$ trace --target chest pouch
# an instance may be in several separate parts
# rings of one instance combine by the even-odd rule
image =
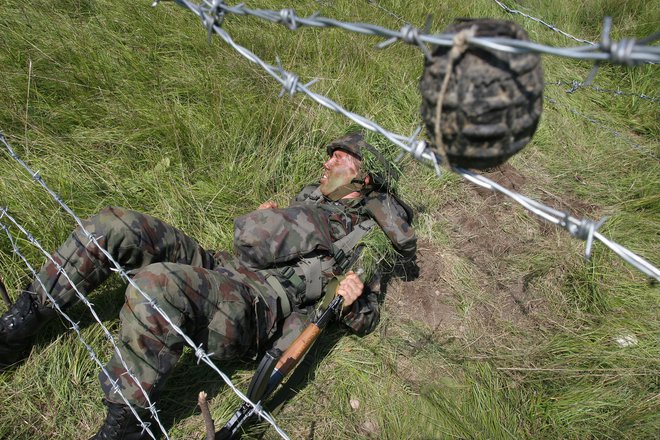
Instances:
[[[234,225],[234,246],[237,256],[244,265],[257,269],[263,269],[278,264],[298,259],[313,252],[328,252],[332,250],[332,240],[327,212],[312,206],[301,205],[285,208],[257,210],[236,219]]]

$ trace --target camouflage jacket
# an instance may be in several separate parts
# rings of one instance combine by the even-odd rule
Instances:
[[[293,200],[288,208],[259,210],[236,219],[234,243],[238,262],[234,261],[232,265],[245,274],[251,271],[260,276],[269,270],[276,274],[294,305],[294,312],[278,329],[277,322],[281,316],[272,312],[278,309],[276,296],[266,283],[260,282],[252,284],[267,304],[270,313],[266,313],[266,324],[268,335],[278,337],[278,330],[289,343],[292,339],[289,335],[297,335],[308,320],[303,315],[309,316],[322,292],[309,292],[305,296],[284,277],[279,275],[285,267],[295,265],[303,258],[314,256],[330,258],[333,243],[350,233],[356,226],[370,218],[374,218],[399,252],[406,258],[414,255],[416,248],[416,237],[409,223],[410,218],[403,206],[393,197],[387,194],[373,192],[362,198],[354,199],[345,199],[335,202],[325,199],[318,190],[318,184],[305,187]],[[341,322],[356,334],[367,334],[374,329],[379,319],[380,276],[375,276],[365,284],[365,291],[341,318]],[[328,281],[339,273],[323,273],[322,291],[324,291]]]

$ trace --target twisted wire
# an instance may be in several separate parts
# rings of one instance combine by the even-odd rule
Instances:
[[[169,438],[158,416],[155,406],[150,400],[137,377],[130,371],[117,346],[115,338],[102,322],[88,299],[70,279],[64,270],[30,233],[12,216],[8,212],[6,208],[0,206],[0,219],[6,218],[12,223],[26,236],[27,240],[56,265],[59,273],[63,274],[74,289],[78,297],[90,310],[94,319],[101,327],[106,339],[110,341],[112,346],[127,374],[139,387],[146,399],[150,412],[167,439]],[[4,223],[0,222],[0,227],[6,234],[11,245],[13,251],[24,263],[32,275],[32,279],[37,281],[54,308],[69,324],[89,354],[91,359],[98,364],[103,372],[110,380],[111,376],[92,348],[83,338],[79,324],[64,312],[38,276],[37,272],[21,252],[16,240],[9,229]],[[113,381],[113,390],[116,391],[138,421],[143,429],[153,440],[157,439],[150,429],[150,423],[143,421],[118,386],[117,381]]]
[[[508,13],[520,15],[526,18],[541,24],[556,32],[561,34],[566,37],[578,42],[588,44],[592,46],[596,46],[596,43],[591,41],[579,38],[572,35],[541,19],[532,16],[525,13],[521,11],[510,8],[498,0],[494,0],[498,5]]]
[[[660,98],[658,98],[644,94],[640,94],[618,90],[603,88],[592,84],[588,84],[575,80],[569,81],[563,81],[545,82],[544,86],[557,86],[570,87],[564,91],[568,94],[571,94],[581,89],[587,88],[597,92],[606,93],[617,96],[634,97],[654,102],[660,102]]]
[[[407,21],[403,18],[392,11],[384,7],[376,1],[374,0],[367,0],[368,3],[377,8],[401,22],[407,25],[411,25],[411,23]]]
[[[225,4],[223,0],[204,0],[199,4],[186,0],[173,0],[178,4],[196,12],[199,16],[204,17],[216,15],[223,20],[229,14],[251,16],[282,25],[290,29],[298,29],[305,26],[319,28],[337,28],[347,31],[384,38],[390,43],[398,40],[419,46],[427,44],[452,47],[454,34],[429,34],[416,30],[417,38],[410,40],[412,26],[407,25],[399,30],[388,29],[374,24],[346,22],[313,14],[307,17],[298,16],[294,9],[288,8],[278,11],[263,9],[251,9],[242,4],[231,6]],[[639,41],[627,38],[617,42],[611,42],[609,36],[610,25],[606,23],[601,44],[572,47],[553,47],[529,41],[498,37],[473,37],[466,40],[469,44],[479,48],[515,53],[539,53],[576,59],[598,61],[608,61],[612,63],[629,65],[645,62],[660,62],[660,48],[649,44],[660,37],[657,33]],[[219,20],[214,26],[223,24]],[[154,5],[158,4],[160,0],[155,0]],[[383,42],[378,47],[385,47]]]
[[[574,237],[587,240],[586,257],[590,256],[593,240],[597,239],[630,264],[651,278],[660,281],[660,271],[653,265],[622,246],[606,238],[595,229],[599,223],[586,219],[577,219],[566,213],[547,206],[501,186],[483,176],[461,168],[453,167],[452,170],[471,182],[490,190],[503,194],[538,216],[565,229]],[[348,111],[337,103],[322,95],[316,94],[296,81],[295,91],[302,92],[316,102],[346,117],[364,128],[378,133],[420,161],[432,164],[437,175],[441,176],[440,158],[429,148],[425,141],[417,139],[419,128],[410,137],[391,132],[365,117]],[[244,47],[234,42],[227,32],[217,24],[212,27],[218,36],[248,60],[260,66],[277,81],[283,85],[292,74],[281,67],[272,66]],[[185,0],[174,0],[178,4],[185,7],[203,20],[208,11],[202,6]],[[373,25],[363,25],[347,24],[355,27],[355,31],[363,31]],[[273,11],[261,11],[256,12],[252,11],[251,14],[264,14],[264,18],[268,18]],[[244,15],[248,15],[243,6],[239,5],[235,9]],[[220,5],[224,12],[235,12],[231,8]],[[297,25],[306,24],[306,19],[297,18]],[[467,41],[477,44],[475,36]],[[314,21],[319,17],[314,16]]]
[[[142,296],[152,309],[156,311],[168,324],[193,349],[198,362],[203,362],[216,372],[237,396],[252,407],[256,413],[273,427],[284,440],[290,439],[275,422],[270,414],[249,399],[235,386],[228,376],[217,367],[203,349],[201,343],[198,347],[187,334],[177,325],[171,319],[155,300],[143,291],[109,252],[100,245],[96,236],[85,229],[82,221],[54,191],[48,187],[39,173],[32,170],[14,151],[0,132],[0,143],[4,144],[10,156],[24,168],[40,186],[46,190],[49,194],[74,220],[88,241],[88,245],[93,243],[114,267],[110,270],[116,273],[129,284]]]

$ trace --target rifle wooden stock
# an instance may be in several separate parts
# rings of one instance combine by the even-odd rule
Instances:
[[[317,320],[317,321],[308,325],[281,356],[271,374],[266,388],[263,395],[256,397],[261,401],[265,400],[277,387],[282,381],[300,362],[319,336],[322,330],[340,311],[343,303],[343,296],[335,296],[326,309]],[[216,440],[230,440],[238,438],[237,434],[241,425],[254,416],[254,406],[248,403],[243,403],[221,430],[216,434]],[[258,385],[256,389],[262,389]]]
[[[320,334],[321,330],[314,322],[306,327],[304,331],[299,335],[284,353],[276,365],[275,369],[279,371],[282,376],[287,376],[301,360]]]

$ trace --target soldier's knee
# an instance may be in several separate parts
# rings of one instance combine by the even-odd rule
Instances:
[[[131,322],[140,322],[140,327],[149,328],[167,325],[163,320],[165,315],[179,326],[182,322],[182,313],[186,306],[180,301],[175,300],[176,296],[168,293],[173,288],[158,265],[153,264],[138,272],[133,278],[125,293],[125,310],[121,310],[122,326],[132,326]]]
[[[170,282],[169,275],[171,271],[166,268],[164,263],[154,263],[140,269],[133,277],[133,284],[137,285],[137,288],[143,290],[154,293],[160,292],[167,287]]]
[[[122,237],[125,239],[132,236],[139,237],[136,226],[142,224],[142,220],[145,215],[138,212],[115,206],[110,206],[104,208],[84,222],[86,229],[91,228],[96,236],[109,235]]]
[[[177,308],[185,307],[184,294],[186,288],[191,282],[185,266],[174,263],[154,263],[143,268],[133,276],[133,282],[136,286],[130,286],[127,292],[127,300],[135,298],[143,298],[145,293],[159,304],[163,304],[172,305]]]

